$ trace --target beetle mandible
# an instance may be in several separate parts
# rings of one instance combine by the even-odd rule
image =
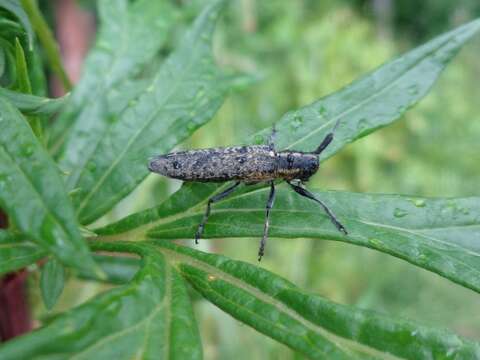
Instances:
[[[222,192],[215,195],[209,199],[203,218],[195,234],[195,244],[201,237],[210,213],[212,204],[228,196],[242,183],[249,185],[267,181],[270,185],[270,191],[266,207],[266,217],[263,234],[258,251],[259,262],[264,254],[268,234],[270,214],[275,198],[275,180],[280,179],[285,180],[292,188],[298,194],[316,202],[321,206],[337,229],[344,234],[348,234],[346,230],[326,204],[317,198],[301,185],[317,172],[319,165],[319,156],[328,146],[334,138],[334,132],[339,122],[338,120],[332,131],[327,134],[316,150],[309,152],[292,151],[288,150],[280,151],[275,150],[274,141],[276,132],[274,126],[268,145],[255,145],[180,151],[154,157],[148,164],[149,171],[169,177],[189,182],[219,182],[236,181]]]

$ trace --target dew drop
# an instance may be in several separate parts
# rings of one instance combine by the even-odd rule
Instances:
[[[417,258],[418,263],[422,264],[426,263],[428,259],[426,255],[424,254],[419,254]]]
[[[324,116],[326,115],[327,111],[326,107],[322,105],[321,105],[319,109],[318,110],[318,114],[323,117]]]
[[[259,135],[255,135],[253,140],[254,142],[254,144],[258,145],[263,144],[264,140],[263,136]]]
[[[368,121],[366,118],[362,118],[358,121],[357,125],[357,129],[358,133],[362,134],[363,132],[367,131],[369,126]]]
[[[32,145],[26,145],[22,150],[22,154],[26,157],[30,157],[34,152],[34,149]]]
[[[416,199],[418,200],[414,200],[414,205],[417,207],[425,207],[425,200],[421,199]]]
[[[94,172],[95,171],[97,167],[95,162],[91,161],[87,164],[86,168],[91,172]]]
[[[397,111],[399,115],[402,115],[407,109],[407,107],[403,105],[401,105],[397,107]]]
[[[292,120],[291,126],[293,130],[297,130],[303,123],[303,117],[299,115],[295,115],[293,121]]]
[[[408,212],[404,210],[399,208],[395,208],[394,213],[394,217],[399,218],[403,217],[409,214],[408,213]]]
[[[418,95],[419,91],[419,88],[417,84],[413,84],[411,85],[407,88],[408,94],[412,95],[413,96]]]
[[[458,351],[454,348],[453,347],[449,348],[445,354],[447,358],[453,357],[456,353]]]
[[[197,99],[203,97],[205,93],[205,90],[201,88],[201,89],[198,90],[196,94],[196,97]]]
[[[374,247],[379,248],[383,246],[383,244],[381,240],[374,238],[368,240],[369,244],[373,246]]]

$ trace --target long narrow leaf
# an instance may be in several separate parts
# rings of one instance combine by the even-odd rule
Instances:
[[[10,341],[0,347],[0,359],[29,359],[37,357],[52,358],[99,359],[202,359],[202,350],[199,335],[185,284],[176,270],[166,263],[164,257],[152,246],[140,247],[133,244],[126,246],[127,250],[138,253],[143,256],[141,268],[132,281],[126,285],[111,290],[64,314],[60,315],[45,327]],[[101,249],[108,250],[108,246]]]
[[[25,94],[17,92],[4,88],[0,88],[0,96],[8,100],[24,114],[27,115],[41,115],[50,116],[58,112],[64,105],[69,95],[66,95],[62,97],[53,99],[49,98],[45,98],[33,95]]]
[[[190,284],[206,298],[234,317],[310,358],[317,359],[431,359],[449,358],[468,359],[480,357],[480,344],[463,339],[448,331],[425,327],[404,319],[397,319],[374,312],[337,304],[315,295],[307,293],[275,274],[249,264],[175,245],[166,241],[157,243],[168,258],[175,262],[185,278],[189,280]]]
[[[160,69],[144,93],[139,97],[137,102],[122,113],[118,121],[114,122],[101,137],[100,142],[90,150],[82,151],[80,165],[71,171],[68,181],[69,187],[79,189],[74,200],[82,224],[90,223],[102,215],[136,187],[148,174],[147,159],[155,154],[164,153],[189,136],[192,132],[212,118],[224,99],[228,83],[214,63],[211,46],[211,39],[219,13],[224,1],[215,1],[200,14],[179,46]]]
[[[111,105],[111,98],[120,92],[129,96],[130,92],[123,84],[139,75],[144,65],[149,63],[165,42],[174,18],[170,1],[162,0],[155,1],[143,0],[132,2],[125,0],[106,0],[97,3],[101,26],[94,46],[89,53],[83,67],[81,79],[74,89],[71,100],[52,129],[50,144],[53,153],[57,155],[66,171],[70,171],[83,164],[84,156],[78,156],[78,149],[82,149],[81,153],[87,155],[91,153],[108,127],[118,116],[120,111]]]
[[[4,230],[0,230],[0,274],[3,274],[18,270],[35,262],[45,256],[48,253],[34,244],[26,241],[20,236],[16,236]]]
[[[326,202],[350,233],[345,237],[333,226],[323,210],[315,203],[299,196],[290,189],[281,186],[277,194],[277,199],[271,216],[270,237],[297,238],[305,237],[323,239],[333,239],[371,248],[396,256],[420,267],[430,270],[480,293],[480,197],[442,199],[413,197],[396,195],[366,194],[339,192],[316,192],[317,197]],[[121,238],[161,238],[165,239],[192,238],[203,215],[205,203],[190,208],[190,204],[208,196],[203,185],[186,186],[161,207],[128,217],[122,221],[97,230],[99,234]],[[214,205],[204,236],[210,238],[261,237],[265,218],[265,203],[268,196],[268,189],[251,189],[247,188]],[[180,209],[180,213],[172,212],[171,208]]]
[[[478,239],[478,220],[462,222],[465,217],[442,217],[442,224],[429,219],[425,208],[410,203],[409,210],[410,216],[404,216],[405,198],[397,197],[332,193],[327,199],[342,221],[346,221],[350,234],[346,237],[341,236],[328,221],[321,209],[315,207],[307,225],[300,210],[307,206],[313,206],[304,200],[293,200],[282,209],[282,201],[277,201],[273,216],[279,218],[279,213],[284,213],[281,224],[286,228],[291,227],[291,231],[279,231],[273,218],[272,236],[293,237],[306,236],[337,239],[373,248],[397,256],[417,265],[436,272],[456,282],[480,292],[478,252],[465,246],[465,238],[474,236],[471,241]],[[338,92],[296,111],[286,114],[278,124],[278,149],[287,148],[312,151],[340,118],[340,124],[336,131],[334,140],[323,156],[323,160],[332,155],[350,142],[395,120],[409,107],[423,97],[446,65],[455,55],[464,43],[480,29],[480,20],[476,20],[438,37],[399,58],[388,63]],[[123,238],[152,236],[192,238],[208,198],[218,191],[220,185],[205,184],[185,185],[170,199],[160,206],[131,216],[103,229],[99,229],[98,233]],[[234,202],[236,196],[217,205],[213,209],[229,208],[211,218],[207,226],[206,237],[260,236],[266,198],[264,193],[258,199],[253,193],[244,197],[251,202]],[[443,204],[446,213],[450,212],[447,199],[419,199],[428,204]],[[361,203],[361,209],[376,209],[377,213],[366,218],[370,223],[361,223],[365,215],[356,212]],[[411,219],[420,213],[424,222],[420,230]],[[384,201],[394,210],[385,212],[375,206]],[[455,227],[456,231],[441,231],[442,227]],[[269,129],[256,135],[261,141]],[[470,201],[459,199],[460,203],[467,202],[471,206]],[[238,226],[231,226],[238,221],[242,223]],[[442,209],[436,209],[437,218]],[[319,225],[317,218],[323,220]]]
[[[91,273],[95,267],[86,244],[80,235],[74,212],[56,165],[47,154],[18,110],[5,100],[0,98],[0,166],[0,205],[7,213],[11,219],[28,238],[55,254],[64,264],[73,266]]]

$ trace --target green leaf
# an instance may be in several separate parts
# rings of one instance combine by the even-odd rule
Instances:
[[[28,16],[18,0],[0,0],[0,7],[1,7],[6,9],[16,16],[24,28],[28,36],[29,48],[30,52],[33,48],[33,42],[34,34],[33,29]]]
[[[30,81],[28,75],[28,70],[27,66],[24,52],[19,40],[15,38],[16,61],[17,77],[17,88],[23,93],[31,93],[31,86]]]
[[[462,223],[463,218],[447,218],[444,225],[434,222],[421,207],[417,208],[411,204],[408,208],[411,214],[423,214],[424,222],[420,228],[411,222],[411,216],[403,217],[378,209],[376,214],[371,216],[370,222],[380,218],[382,222],[371,224],[362,224],[363,214],[355,212],[361,202],[362,209],[377,208],[376,204],[388,200],[389,209],[402,208],[407,200],[401,197],[333,193],[326,198],[334,211],[345,224],[350,233],[349,237],[342,237],[326,219],[321,209],[303,199],[282,206],[282,200],[277,200],[272,215],[271,236],[332,238],[374,248],[401,258],[437,273],[474,290],[480,291],[478,249],[473,250],[464,243],[476,231],[477,221]],[[387,64],[336,93],[294,112],[286,114],[277,125],[279,149],[288,148],[312,151],[332,128],[337,120],[342,120],[335,134],[335,139],[322,156],[323,161],[348,143],[395,120],[410,106],[423,97],[447,63],[467,40],[480,28],[480,19],[438,37],[424,45]],[[206,184],[184,185],[173,197],[157,207],[130,216],[115,224],[97,230],[98,234],[122,238],[160,237],[165,238],[192,238],[208,199],[224,185]],[[250,195],[235,195],[214,206],[213,214],[224,206],[223,214],[214,215],[208,222],[205,237],[224,237],[259,236],[264,222],[265,190],[250,188]],[[314,214],[309,219],[307,228],[302,213],[294,212],[309,205]],[[284,213],[283,222],[278,223],[293,229],[288,232],[282,232],[275,228],[275,218]],[[456,235],[455,231],[442,231],[441,226],[452,227],[461,226],[458,230],[462,235]],[[448,199],[431,199],[433,203],[446,206]],[[261,141],[268,130],[254,136]],[[472,216],[478,216],[478,212],[472,209]],[[249,200],[244,203],[238,199],[242,197]],[[323,219],[321,225],[317,226],[319,218]],[[429,203],[430,199],[418,199]],[[426,236],[422,230],[429,230]]]
[[[55,259],[50,259],[43,267],[41,273],[40,282],[40,286],[42,298],[45,305],[48,310],[51,310],[57,302],[62,292],[64,287],[65,277],[65,273],[64,268],[60,262]]]
[[[418,266],[432,271],[480,293],[480,248],[478,244],[480,237],[480,197],[444,199],[412,197],[397,195],[367,194],[340,192],[317,192],[316,196],[329,206],[349,232],[349,236],[343,236],[332,224],[321,208],[315,203],[299,196],[290,189],[282,185],[277,188],[277,195],[270,222],[270,237],[333,239],[371,248],[398,257]],[[185,186],[161,206],[128,217],[118,222],[95,231],[106,238],[137,238],[192,239],[205,210],[205,203],[210,195],[205,186],[194,184]],[[265,206],[269,189],[246,187],[214,205],[204,233],[205,238],[262,237],[265,218]]]
[[[121,93],[133,100],[139,93],[124,85],[138,76],[144,65],[149,63],[165,42],[174,18],[173,10],[169,2],[165,0],[152,1],[140,0],[133,2],[126,0],[105,0],[97,3],[101,26],[94,47],[90,51],[84,64],[82,76],[72,93],[72,98],[52,130],[50,148],[62,161],[62,166],[69,171],[79,165],[83,159],[76,156],[75,148],[91,153],[111,123],[117,121],[118,114],[124,109],[111,104],[116,101],[111,99]]]
[[[317,359],[351,359],[358,358],[399,359],[452,358],[467,359],[480,357],[480,344],[472,341],[465,340],[446,330],[426,327],[404,319],[398,319],[371,311],[333,303],[319,296],[307,293],[273,273],[243,262],[231,260],[225,257],[201,252],[165,241],[157,241],[166,257],[175,263],[181,273],[190,283],[203,296],[234,317],[310,358]]]
[[[47,252],[32,243],[25,241],[21,236],[13,234],[4,230],[0,230],[0,274],[4,274],[18,270],[35,262],[45,256],[46,256]]]
[[[138,258],[123,256],[114,255],[116,256],[102,255],[94,255],[94,259],[102,271],[107,276],[103,277],[100,277],[84,272],[77,274],[84,279],[99,281],[120,285],[130,282],[140,267],[140,262]]]
[[[35,0],[20,0],[19,2],[21,3],[34,29],[42,46],[45,51],[45,55],[48,60],[48,63],[52,71],[58,76],[62,83],[65,91],[70,91],[72,85],[63,67],[60,51],[53,35],[47,23],[41,13]]]
[[[148,158],[156,154],[164,153],[189,136],[195,130],[212,118],[223,101],[229,83],[214,64],[211,48],[211,39],[223,1],[215,1],[200,14],[179,46],[159,70],[143,94],[139,96],[138,100],[120,115],[119,119],[111,124],[106,132],[91,132],[88,136],[100,136],[97,146],[89,143],[88,147],[71,147],[70,155],[78,160],[75,167],[71,167],[75,162],[60,160],[61,167],[71,172],[67,182],[69,189],[80,189],[74,198],[81,223],[86,224],[90,223],[102,215],[136,187],[149,173],[147,167]]]
[[[56,165],[39,143],[29,126],[18,110],[5,100],[0,98],[0,165],[0,205],[7,213],[16,226],[30,239],[56,255],[64,264],[73,266],[86,271],[93,271],[95,265],[90,255],[86,244],[80,235],[72,206],[65,191],[64,186]]]
[[[480,18],[437,37],[425,44],[382,66],[338,91],[298,110],[285,114],[277,124],[278,137],[276,143],[278,149],[292,149],[306,151],[312,151],[316,148],[327,133],[331,131],[337,121],[341,121],[335,133],[335,140],[322,154],[323,161],[337,152],[347,144],[390,124],[401,117],[407,109],[413,106],[426,95],[443,70],[468,40],[480,30]],[[268,136],[271,130],[267,129],[258,135]]]
[[[40,115],[51,116],[61,110],[68,98],[68,94],[62,97],[53,99],[36,96],[34,95],[24,94],[0,87],[0,97],[2,97],[9,101],[25,115]]]
[[[27,359],[36,357],[90,359],[130,359],[135,358],[158,359],[200,359],[202,350],[199,334],[185,284],[176,270],[166,262],[163,255],[152,246],[141,246],[130,244],[123,250],[118,247],[109,248],[113,251],[130,251],[138,253],[143,256],[140,270],[129,284],[115,288],[96,297],[84,304],[57,317],[45,327],[9,341],[0,347],[0,358],[4,360],[11,359]],[[105,245],[101,250],[110,250]]]
[[[30,82],[27,64],[22,46],[17,38],[15,38],[16,60],[17,86],[18,90],[22,93],[31,94],[32,92],[32,88]],[[28,116],[27,119],[32,129],[36,136],[40,139],[42,138],[42,128],[41,123],[39,118],[35,116]]]

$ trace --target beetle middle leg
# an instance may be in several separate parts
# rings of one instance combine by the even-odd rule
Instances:
[[[215,195],[208,200],[207,207],[202,220],[198,227],[196,232],[195,235],[195,244],[198,244],[198,241],[201,237],[203,233],[205,225],[207,221],[211,211],[211,204],[221,200],[222,199],[226,197],[234,191],[234,190],[241,182],[237,181],[239,182],[236,182],[221,193]]]
[[[311,193],[306,189],[300,186],[294,184],[290,182],[287,183],[293,188],[293,190],[302,196],[306,197],[316,202],[321,205],[324,210],[329,217],[331,221],[336,227],[339,231],[346,235],[348,235],[348,233],[345,228],[338,220],[336,217],[327,206],[327,205],[320,200],[318,199]]]
[[[268,237],[269,226],[270,212],[273,206],[275,198],[275,188],[274,181],[270,181],[270,192],[266,207],[266,217],[264,227],[264,231],[263,236],[261,240],[259,249],[258,254],[258,261],[262,261],[261,260],[264,254],[265,247]]]

